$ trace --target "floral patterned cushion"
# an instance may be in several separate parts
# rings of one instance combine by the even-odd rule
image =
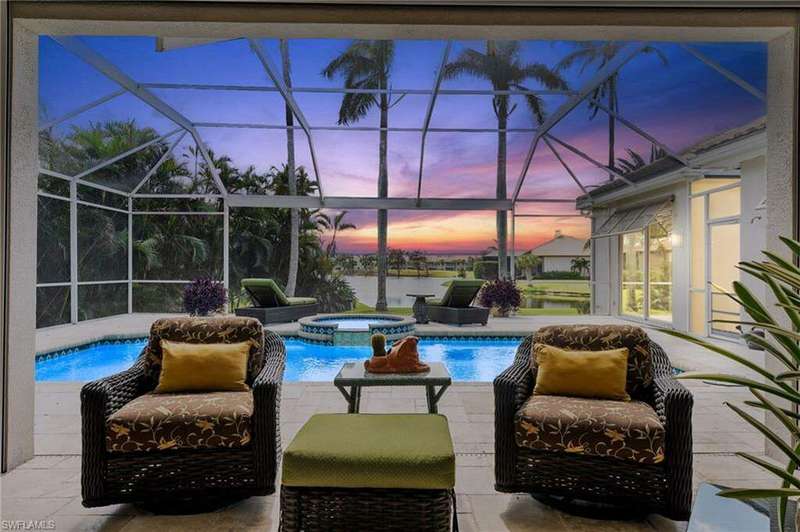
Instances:
[[[648,404],[638,401],[627,402],[555,396],[533,395],[518,411],[515,418],[515,437],[517,446],[534,450],[561,452],[607,457],[647,464],[658,464],[664,460],[665,430],[656,413]]]
[[[244,317],[186,317],[182,318],[166,318],[157,320],[152,324],[148,343],[145,349],[146,355],[146,373],[150,379],[153,387],[157,384],[161,368],[162,355],[161,344],[162,339],[175,342],[192,343],[236,343],[250,340],[252,344],[248,360],[248,381],[249,385],[264,365],[264,336],[263,327],[257,319]]]
[[[109,452],[161,451],[183,449],[231,448],[246,446],[251,440],[251,419],[253,408],[252,392],[215,392],[205,393],[145,394],[135,399],[110,416],[106,423],[106,447]]]
[[[533,344],[539,343],[555,346],[563,349],[593,351],[608,350],[626,347],[629,351],[626,390],[632,398],[641,398],[646,397],[646,391],[653,381],[653,365],[650,349],[650,340],[644,330],[639,327],[631,325],[554,325],[540,328],[534,335]],[[531,356],[531,363],[534,371],[536,367],[535,357]]]

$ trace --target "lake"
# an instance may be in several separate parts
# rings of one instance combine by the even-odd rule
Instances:
[[[414,297],[407,297],[407,293],[425,293],[434,294],[434,297],[439,298],[443,296],[447,288],[447,282],[458,277],[398,277],[389,275],[387,279],[387,307],[411,307],[414,301]],[[377,299],[377,276],[362,276],[354,275],[344,277],[354,290],[359,301],[370,306],[375,306]],[[523,308],[581,308],[580,303],[544,300],[531,295],[525,295],[523,299]]]

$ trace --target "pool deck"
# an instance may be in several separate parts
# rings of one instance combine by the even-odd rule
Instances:
[[[275,496],[251,498],[215,512],[185,516],[153,515],[130,504],[88,509],[80,505],[80,382],[48,382],[36,384],[35,459],[2,477],[2,519],[53,519],[57,530],[189,531],[214,529],[229,530],[277,530],[278,502]],[[640,521],[603,521],[569,515],[541,504],[526,495],[499,494],[493,490],[494,416],[493,390],[490,383],[457,382],[444,394],[439,409],[449,420],[456,453],[458,510],[461,531],[515,531],[684,531],[687,524],[653,516]],[[694,394],[694,488],[701,482],[715,482],[732,486],[773,487],[777,484],[759,469],[732,454],[742,450],[762,455],[764,446],[763,438],[721,404],[725,401],[740,402],[748,395],[742,389],[717,387],[694,381],[684,381]],[[280,424],[284,447],[302,425],[314,413],[346,411],[346,403],[331,383],[286,382],[283,386]],[[91,322],[73,327],[39,331],[39,349],[83,343],[108,335],[144,336],[155,315],[138,315]],[[435,324],[420,326],[420,334],[522,335],[548,323],[621,323],[616,319],[600,317],[527,317],[490,320],[486,327],[452,327]],[[367,388],[362,401],[363,412],[424,412],[426,403],[422,388]],[[648,329],[653,338],[662,344],[678,368],[739,371],[720,358],[690,344]],[[758,362],[764,356],[729,341],[723,345]],[[289,335],[297,325],[281,325],[273,329]]]

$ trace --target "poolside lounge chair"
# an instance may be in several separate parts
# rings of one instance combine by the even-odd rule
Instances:
[[[179,318],[159,319],[152,324],[148,343],[135,363],[127,370],[86,384],[81,391],[82,443],[82,502],[85,507],[94,507],[127,502],[166,505],[194,500],[274,494],[278,460],[281,450],[278,421],[286,348],[278,335],[263,328],[256,319],[237,317],[214,318]],[[250,390],[180,393],[153,393],[160,379],[163,358],[162,341],[203,344],[251,342],[246,381]]]
[[[441,300],[430,300],[428,304],[428,317],[430,321],[457,325],[478,323],[486,325],[490,308],[470,306],[485,282],[481,280],[465,279],[454,279],[449,286]]]
[[[302,317],[316,314],[319,309],[317,299],[308,297],[287,297],[277,284],[272,279],[254,278],[241,280],[241,285],[247,292],[253,302],[253,307],[239,308],[235,310],[236,315],[256,318],[263,324],[295,321]]]
[[[591,501],[660,514],[676,521],[689,518],[692,496],[692,395],[673,376],[670,360],[661,347],[650,339],[641,328],[629,325],[575,326],[544,326],[519,346],[514,363],[495,379],[495,489],[507,493],[529,493],[572,500]],[[575,351],[597,351],[625,347],[629,350],[626,391],[633,399],[627,402],[587,398],[533,394],[538,368],[531,364],[533,343],[541,343]]]

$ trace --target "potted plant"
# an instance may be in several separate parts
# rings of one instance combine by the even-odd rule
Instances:
[[[227,301],[227,292],[222,282],[216,281],[210,278],[204,277],[192,280],[184,289],[183,302],[185,311],[191,315],[200,316],[206,316],[210,313],[219,311],[224,308]]]
[[[495,279],[486,283],[481,290],[479,297],[479,303],[483,306],[492,309],[492,315],[498,317],[507,317],[511,311],[516,311],[519,307],[521,303],[521,292],[513,281],[505,279]]]
[[[740,457],[768,471],[781,481],[781,486],[772,489],[742,488],[723,490],[721,496],[741,499],[764,498],[778,498],[779,530],[784,530],[787,498],[800,496],[800,479],[794,474],[800,462],[800,428],[798,428],[800,397],[796,384],[800,377],[800,308],[800,269],[794,263],[764,250],[765,261],[740,262],[738,267],[743,272],[766,284],[778,303],[773,308],[761,301],[741,282],[733,282],[733,292],[727,295],[740,306],[749,318],[741,320],[712,320],[716,322],[740,325],[740,334],[747,344],[760,347],[781,366],[781,370],[774,372],[730,351],[685,333],[662,329],[664,333],[686,340],[730,359],[757,374],[761,379],[725,374],[692,372],[679,375],[678,379],[697,379],[747,387],[754,398],[741,405],[724,403],[767,438],[786,458],[786,466],[779,467],[757,456],[744,452],[735,453]],[[778,434],[742,406],[763,411],[775,418],[784,429],[784,434]],[[780,237],[796,259],[800,256],[800,241]],[[783,314],[784,320],[778,318],[779,314]]]

